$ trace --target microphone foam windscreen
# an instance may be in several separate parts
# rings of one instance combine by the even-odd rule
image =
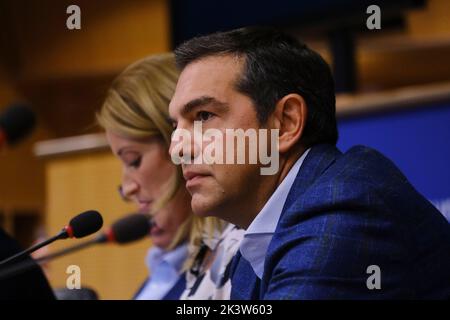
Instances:
[[[149,234],[151,226],[151,222],[147,215],[141,214],[132,214],[125,217],[114,223],[111,227],[114,237],[117,242],[121,244],[130,242],[141,239]]]
[[[94,233],[100,229],[103,225],[103,221],[102,217],[99,212],[94,210],[90,210],[82,213],[78,215],[70,220],[69,224],[72,229],[73,235],[76,238],[81,238]]]
[[[33,129],[36,123],[36,117],[34,112],[28,107],[24,105],[14,105],[6,109],[6,110],[0,117],[0,130],[2,130],[6,136],[7,143],[11,145],[18,142],[22,139],[26,137]]]

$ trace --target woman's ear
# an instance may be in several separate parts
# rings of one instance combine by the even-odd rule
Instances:
[[[307,107],[304,98],[298,94],[288,94],[278,101],[276,105],[272,120],[275,128],[279,129],[279,153],[285,153],[293,148],[301,138],[306,124],[307,114]]]

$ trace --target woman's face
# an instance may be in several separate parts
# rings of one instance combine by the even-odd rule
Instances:
[[[108,141],[114,154],[121,160],[123,169],[122,184],[122,192],[125,197],[135,203],[140,213],[148,213],[152,211],[152,205],[162,196],[167,192],[167,184],[171,177],[176,171],[176,166],[172,163],[167,149],[160,138],[150,138],[146,140],[135,140],[124,137],[107,130],[106,133]],[[190,202],[190,196],[185,188],[181,187],[173,199],[165,206],[156,213],[154,217],[154,225],[151,230],[151,236],[154,245],[166,249],[171,243],[179,227],[191,213]]]

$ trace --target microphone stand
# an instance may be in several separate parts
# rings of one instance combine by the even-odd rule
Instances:
[[[0,271],[0,280],[11,277],[18,274],[26,271],[36,266],[36,263],[40,264],[44,263],[48,261],[81,249],[85,248],[98,243],[102,243],[107,242],[107,237],[103,234],[99,235],[99,236],[92,239],[73,246],[56,252],[39,258],[26,261],[16,266],[11,267]]]
[[[48,239],[29,248],[1,261],[0,263],[0,267],[1,267],[9,263],[23,258],[27,256],[31,253],[55,241],[61,239],[66,239],[68,236],[66,228],[62,230],[56,235]]]

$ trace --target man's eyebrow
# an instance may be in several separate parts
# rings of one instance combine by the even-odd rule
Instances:
[[[229,106],[225,103],[220,101],[213,97],[207,96],[204,96],[197,98],[190,101],[183,106],[180,112],[180,114],[184,115],[190,113],[197,108],[209,105],[216,107],[218,107],[223,109],[228,107]]]
[[[213,97],[207,96],[201,96],[203,97],[196,98],[188,102],[184,105],[182,107],[179,113],[183,116],[188,114],[194,111],[195,109],[208,105],[222,109],[224,109],[228,108],[228,104],[225,103],[220,101]],[[170,122],[175,123],[176,123],[176,120],[170,117],[169,118]]]

